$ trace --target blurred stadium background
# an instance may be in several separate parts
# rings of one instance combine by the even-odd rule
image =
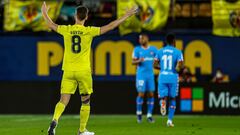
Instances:
[[[159,132],[163,131],[167,134],[215,134],[214,129],[220,134],[239,135],[240,105],[240,64],[239,60],[240,56],[240,0],[64,0],[45,0],[51,7],[49,14],[59,24],[74,24],[73,16],[77,5],[85,5],[90,9],[89,18],[86,25],[102,26],[121,16],[126,8],[137,4],[140,8],[140,14],[131,18],[118,28],[106,34],[95,38],[92,47],[92,58],[94,85],[94,93],[92,97],[92,115],[89,127],[96,131],[100,135],[126,134],[127,131],[135,135],[148,134],[158,134],[158,129],[162,126],[161,117],[157,116],[157,123],[151,126],[147,124],[137,125],[135,121],[135,67],[131,65],[131,56],[134,46],[138,45],[138,36],[142,31],[150,36],[150,44],[160,48],[164,45],[164,37],[167,32],[176,32],[177,40],[177,47],[183,51],[185,62],[185,66],[180,73],[180,91],[177,108],[176,129],[172,132],[162,127]],[[62,72],[61,67],[63,52],[63,40],[61,36],[48,30],[42,18],[40,8],[43,0],[0,0],[0,100],[1,104],[0,115],[0,135],[21,134],[28,135],[44,134],[49,123],[55,106],[59,98],[59,91]],[[61,134],[71,134],[76,133],[70,127],[78,127],[78,120],[74,114],[79,114],[80,100],[78,94],[74,94],[65,113],[74,115],[63,116],[63,123],[61,127],[66,127]],[[159,115],[159,107],[156,99],[155,114]],[[112,129],[106,128],[102,125],[114,127]],[[146,130],[140,130],[145,126]],[[130,132],[134,129],[138,132]]]

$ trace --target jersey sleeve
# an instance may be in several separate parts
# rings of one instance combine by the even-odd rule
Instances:
[[[61,34],[62,35],[67,32],[68,28],[66,25],[58,25],[57,29],[57,33]]]
[[[94,36],[93,37],[101,35],[100,34],[100,27],[95,27],[91,26],[89,27],[90,35]]]
[[[132,58],[135,59],[139,59],[139,53],[137,48],[135,48],[132,54]]]
[[[179,53],[177,60],[180,61],[184,61],[182,52],[180,50]]]

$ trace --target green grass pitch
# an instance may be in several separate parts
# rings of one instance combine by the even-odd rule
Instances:
[[[240,116],[176,116],[174,120],[175,126],[174,128],[169,128],[165,126],[167,118],[163,118],[162,116],[155,116],[156,122],[152,124],[147,123],[145,119],[141,124],[137,124],[136,120],[134,115],[92,115],[89,122],[88,127],[89,131],[94,131],[96,135],[240,135]],[[51,115],[0,115],[0,135],[46,135],[46,132],[51,119]],[[79,119],[78,115],[64,115],[61,119],[57,128],[56,135],[77,135],[77,131],[79,126]]]

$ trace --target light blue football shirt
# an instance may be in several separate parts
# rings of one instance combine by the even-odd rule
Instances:
[[[134,48],[133,55],[132,57],[136,59],[144,58],[144,61],[139,64],[138,63],[137,70],[137,76],[143,76],[150,75],[154,75],[153,66],[154,59],[156,55],[158,50],[157,49],[156,47],[152,46],[148,46],[148,48],[144,48],[140,46],[138,46]]]
[[[176,68],[178,61],[183,61],[183,56],[181,51],[170,45],[167,45],[158,51],[155,58],[156,59],[158,60],[160,64],[160,68],[159,81],[163,83],[177,83],[178,81],[178,74],[176,70]]]

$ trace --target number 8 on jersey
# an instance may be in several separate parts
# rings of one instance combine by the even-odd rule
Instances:
[[[73,35],[75,36],[72,36],[72,52],[75,53],[80,53],[81,51],[81,37],[77,35]]]

